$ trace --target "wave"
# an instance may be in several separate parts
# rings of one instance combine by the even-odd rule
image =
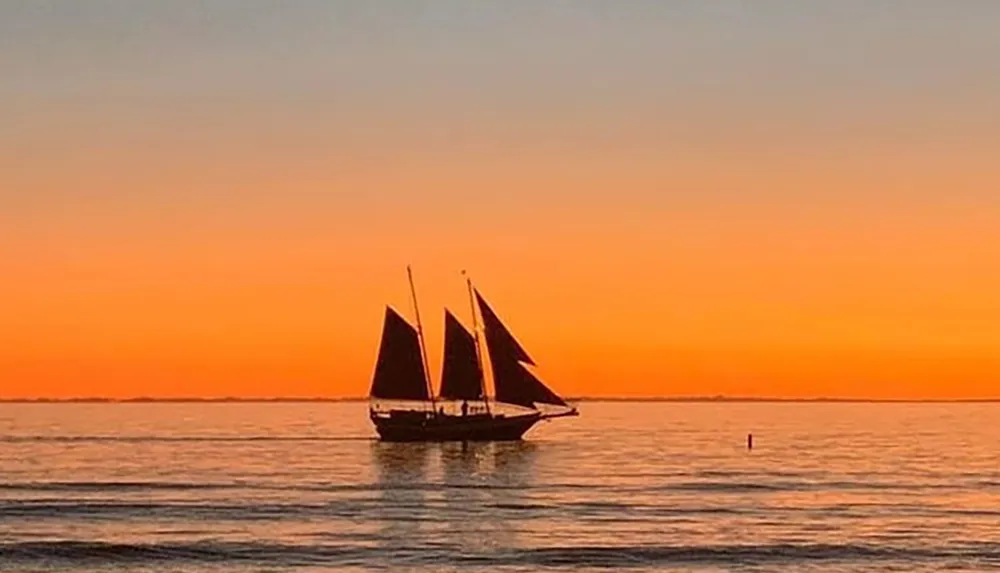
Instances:
[[[665,484],[661,486],[652,486],[648,489],[683,491],[729,493],[784,491],[799,489],[803,484],[774,484],[743,482],[713,482],[707,481],[697,482],[688,482]]]
[[[118,563],[187,561],[202,562],[236,562],[247,561],[260,563],[307,564],[317,561],[341,558],[360,557],[366,550],[359,548],[345,548],[334,546],[302,546],[256,543],[226,543],[214,542],[138,544],[82,541],[33,541],[17,543],[0,544],[0,560],[19,562],[43,561],[47,563],[53,561]]]
[[[452,491],[522,491],[526,488],[551,493],[585,491],[596,493],[610,491],[616,494],[648,494],[658,495],[675,493],[736,494],[753,494],[762,495],[794,492],[828,492],[841,490],[862,491],[903,491],[910,492],[964,489],[963,484],[916,484],[876,482],[843,482],[837,481],[791,482],[698,481],[654,483],[637,486],[622,485],[548,484],[537,486],[497,483],[494,479],[477,482],[433,482],[377,481],[365,483],[279,483],[264,481],[192,482],[110,480],[106,481],[46,481],[0,482],[0,492],[41,493],[90,496],[140,494],[145,493],[226,490],[303,493],[398,492],[419,492],[436,493]],[[625,509],[633,504],[600,501],[587,503],[596,504],[590,509]]]
[[[248,501],[244,503],[171,500],[159,501],[75,500],[50,499],[8,500],[0,502],[0,524],[14,520],[108,520],[112,521],[160,519],[207,522],[296,521],[315,519],[355,518],[362,515],[374,522],[395,521],[444,522],[473,511],[460,499],[430,507],[397,501],[385,506],[376,497],[311,501]],[[721,517],[754,515],[758,510],[732,507],[676,507],[669,505],[631,504],[614,504],[581,501],[539,502],[510,500],[485,503],[477,513],[489,513],[492,520],[543,521],[554,518],[569,518],[579,522],[602,522],[642,524],[662,523],[667,519],[675,521]],[[809,514],[810,518],[833,516],[869,519],[881,512],[889,512],[897,516],[934,518],[947,517],[979,521],[1000,518],[1000,510],[989,508],[968,508],[874,504],[863,506],[853,505],[802,508],[790,507],[771,510],[786,514]]]
[[[644,485],[633,489],[648,492],[652,491],[659,492],[682,491],[713,493],[758,493],[781,492],[803,492],[849,490],[863,491],[867,490],[882,491],[943,490],[962,488],[963,484],[905,483],[893,483],[881,481],[791,481],[787,480],[763,481],[712,481],[707,480]],[[626,487],[618,490],[630,489]]]
[[[979,560],[987,561],[1000,558],[1000,544],[983,547],[947,548],[908,548],[851,544],[768,544],[764,545],[669,546],[614,547],[606,546],[551,548],[535,549],[512,556],[514,563],[539,566],[563,566],[584,565],[599,567],[655,566],[665,564],[695,563],[724,565],[728,564],[803,563],[821,561],[934,561],[959,559],[965,562]]]
[[[330,518],[366,515],[377,520],[401,508],[399,502],[387,507],[372,499],[342,499],[319,502],[258,502],[237,503],[193,501],[143,501],[31,499],[27,500],[9,500],[0,502],[0,524],[6,519],[94,519],[101,520],[146,519],[208,520],[216,521],[295,520],[314,518]],[[662,506],[583,502],[539,503],[535,502],[501,501],[484,504],[484,510],[500,512],[504,519],[511,519],[514,513],[521,520],[541,519],[561,514],[583,519],[621,521],[623,515],[628,515],[631,522],[650,516],[679,518],[708,515],[735,515],[747,512],[741,509],[704,507],[682,508]],[[449,517],[441,514],[448,509],[443,506],[436,509],[413,507],[409,513],[412,519],[418,521],[437,521]]]
[[[103,436],[99,435],[91,436],[14,435],[0,436],[0,443],[152,443],[156,442],[175,443],[200,442],[217,443],[265,442],[332,442],[355,441],[375,441],[376,437],[368,436],[271,436],[267,435],[249,436]]]
[[[480,490],[501,491],[522,490],[520,486],[499,484],[487,482],[479,483],[409,483],[383,482],[348,484],[325,484],[319,483],[283,484],[260,482],[253,483],[243,482],[173,482],[151,481],[43,481],[39,482],[16,482],[0,483],[0,492],[6,491],[28,493],[126,494],[133,493],[168,492],[219,490],[273,491],[322,493],[395,491],[402,492],[440,492],[452,490]]]
[[[551,547],[481,553],[469,553],[445,544],[395,549],[390,553],[378,548],[336,545],[298,545],[252,542],[227,542],[161,543],[142,544],[78,541],[33,541],[0,544],[0,561],[23,564],[37,561],[51,564],[58,561],[93,564],[123,564],[169,562],[247,563],[283,566],[321,564],[328,566],[347,563],[359,564],[389,559],[411,564],[423,562],[440,566],[484,565],[499,566],[580,566],[620,568],[686,564],[783,564],[816,562],[889,561],[902,563],[952,561],[968,565],[993,563],[1000,558],[1000,545],[994,543],[964,546],[907,548],[853,544],[800,544],[681,546],[607,546]]]
[[[197,519],[206,519],[214,521],[227,521],[293,519],[315,516],[355,515],[363,509],[360,504],[348,502],[336,502],[328,504],[263,503],[243,504],[185,503],[76,502],[14,502],[0,503],[0,521],[5,518],[59,519],[78,518],[94,519],[169,518],[186,520]]]
[[[364,484],[279,484],[236,482],[203,483],[141,481],[44,481],[40,482],[16,482],[0,483],[0,491],[103,492],[124,492],[154,490],[208,490],[231,489],[327,492],[385,490],[412,491],[471,490],[487,489],[492,490],[522,490],[523,486],[487,482],[479,483],[432,483],[380,482]],[[752,493],[843,490],[905,490],[942,489],[946,487],[933,484],[899,484],[864,482],[777,482],[773,483],[751,482],[695,481],[644,485],[639,487],[618,485],[605,486],[597,485],[550,484],[544,487],[553,491],[564,490],[584,490],[591,491],[612,490],[618,492],[649,493],[690,492],[723,493]]]
[[[0,490],[15,491],[68,492],[119,492],[157,490],[201,490],[224,489],[237,489],[249,487],[245,484],[233,483],[198,483],[176,482],[128,481],[48,481],[46,482],[26,482],[0,483]]]

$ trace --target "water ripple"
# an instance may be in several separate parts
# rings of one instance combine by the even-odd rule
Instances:
[[[524,442],[484,444],[388,444],[374,441],[364,404],[53,406],[0,405],[0,569],[45,573],[105,570],[248,573],[267,569],[459,571],[526,573],[550,568],[580,570],[820,571],[824,572],[985,570],[1000,567],[1000,425],[995,423],[1000,405],[718,404],[585,404],[583,417],[533,428]],[[755,450],[745,450],[745,434],[754,431]]]
[[[986,564],[1000,560],[1000,544],[965,545],[932,549],[854,544],[794,544],[667,546],[662,545],[553,547],[474,554],[455,552],[442,560],[441,553],[454,549],[449,543],[402,549],[397,557],[409,561],[456,565],[487,563],[493,566],[565,566],[584,565],[592,567],[618,568],[706,563],[718,565],[778,563],[803,563],[833,561],[877,563],[928,559]],[[385,557],[384,553],[358,546],[257,543],[221,543],[217,542],[140,544],[67,541],[29,542],[0,544],[0,557],[8,562],[24,564],[32,561],[112,564],[191,562],[249,563],[259,566],[332,565]]]

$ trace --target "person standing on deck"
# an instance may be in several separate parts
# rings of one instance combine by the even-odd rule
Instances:
[[[463,417],[467,415],[468,411],[468,404],[466,400],[463,400],[463,402],[461,408],[461,413]]]

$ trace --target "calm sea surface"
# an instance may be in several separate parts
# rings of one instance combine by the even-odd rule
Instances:
[[[0,570],[7,571],[489,571],[588,570],[673,571],[978,571],[1000,569],[1000,404],[711,404],[583,403],[581,417],[540,424],[519,444],[384,444],[374,440],[364,403],[316,404],[240,404],[0,405]],[[746,450],[746,433],[754,432],[755,450]]]

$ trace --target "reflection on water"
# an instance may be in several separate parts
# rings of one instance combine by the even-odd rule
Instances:
[[[445,505],[452,514],[465,516],[460,537],[460,548],[467,553],[478,553],[518,546],[518,527],[529,517],[515,510],[524,506],[533,484],[532,463],[537,446],[528,442],[500,442],[488,443],[449,444],[441,449],[441,463],[443,470]]]
[[[419,483],[424,479],[431,450],[436,445],[429,443],[393,443],[377,441],[372,441],[372,448],[373,462],[379,477],[379,483],[384,486],[383,489],[390,489],[390,486]]]
[[[394,443],[372,442],[372,455],[378,481],[375,488],[374,502],[365,518],[376,522],[379,532],[378,541],[386,556],[395,559],[402,557],[408,551],[414,549],[421,536],[421,529],[428,519],[426,497],[428,464],[433,444],[421,443]]]
[[[500,480],[504,482],[530,479],[530,467],[539,446],[535,443],[527,441],[513,442],[456,442],[434,443],[399,443],[371,441],[372,463],[377,468],[380,483],[385,484],[413,483],[412,480],[424,477],[429,470],[432,462],[436,461],[445,481],[439,485],[468,485],[470,478]]]
[[[445,485],[466,485],[484,482],[488,485],[509,487],[516,486],[529,486],[531,482],[531,466],[539,445],[522,440],[521,442],[483,442],[449,443],[440,444],[438,449]]]
[[[464,443],[392,443],[374,442],[372,446],[373,460],[379,478],[377,504],[385,507],[374,512],[374,517],[381,521],[385,551],[396,552],[431,547],[475,553],[517,545],[518,526],[529,518],[524,509],[530,507],[528,497],[533,483],[532,465],[538,446],[530,442]]]

